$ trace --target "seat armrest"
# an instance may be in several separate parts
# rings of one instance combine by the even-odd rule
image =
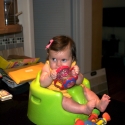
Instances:
[[[82,84],[88,88],[91,89],[90,83],[88,79],[84,78]]]

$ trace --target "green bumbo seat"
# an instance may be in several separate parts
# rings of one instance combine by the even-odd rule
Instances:
[[[40,76],[40,72],[39,72],[36,78],[37,79],[34,79],[30,85],[29,99],[28,106],[28,111],[27,115],[30,120],[31,121],[36,124],[39,125],[74,125],[76,117],[77,118],[79,118],[83,120],[87,120],[88,118],[88,116],[84,114],[75,114],[65,111],[62,107],[62,100],[63,96],[61,92],[50,90],[48,88],[44,88],[40,86],[39,78]],[[82,87],[80,86],[75,86],[69,89],[68,90],[69,94],[71,95],[74,100],[81,104],[86,104],[87,102],[87,101],[83,93]],[[88,80],[84,78],[83,83],[86,87],[90,88],[90,85]]]

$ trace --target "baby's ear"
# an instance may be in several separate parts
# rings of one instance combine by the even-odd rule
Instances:
[[[47,52],[47,56],[49,57],[49,52]]]

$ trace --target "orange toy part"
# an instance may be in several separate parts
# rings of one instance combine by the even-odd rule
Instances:
[[[89,120],[91,121],[97,119],[98,117],[98,115],[93,113],[93,115],[92,113],[88,119]]]
[[[110,121],[111,119],[110,115],[106,112],[101,116],[107,120],[105,121]]]
[[[76,119],[75,124],[76,125],[84,125],[84,122],[82,120],[78,119]]]

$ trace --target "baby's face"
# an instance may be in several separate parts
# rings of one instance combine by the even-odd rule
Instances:
[[[71,51],[69,47],[66,47],[64,50],[60,51],[57,52],[57,51],[50,50],[49,52],[49,56],[50,68],[52,69],[56,69],[60,67],[61,66],[67,66],[71,67],[72,61],[73,63]]]

